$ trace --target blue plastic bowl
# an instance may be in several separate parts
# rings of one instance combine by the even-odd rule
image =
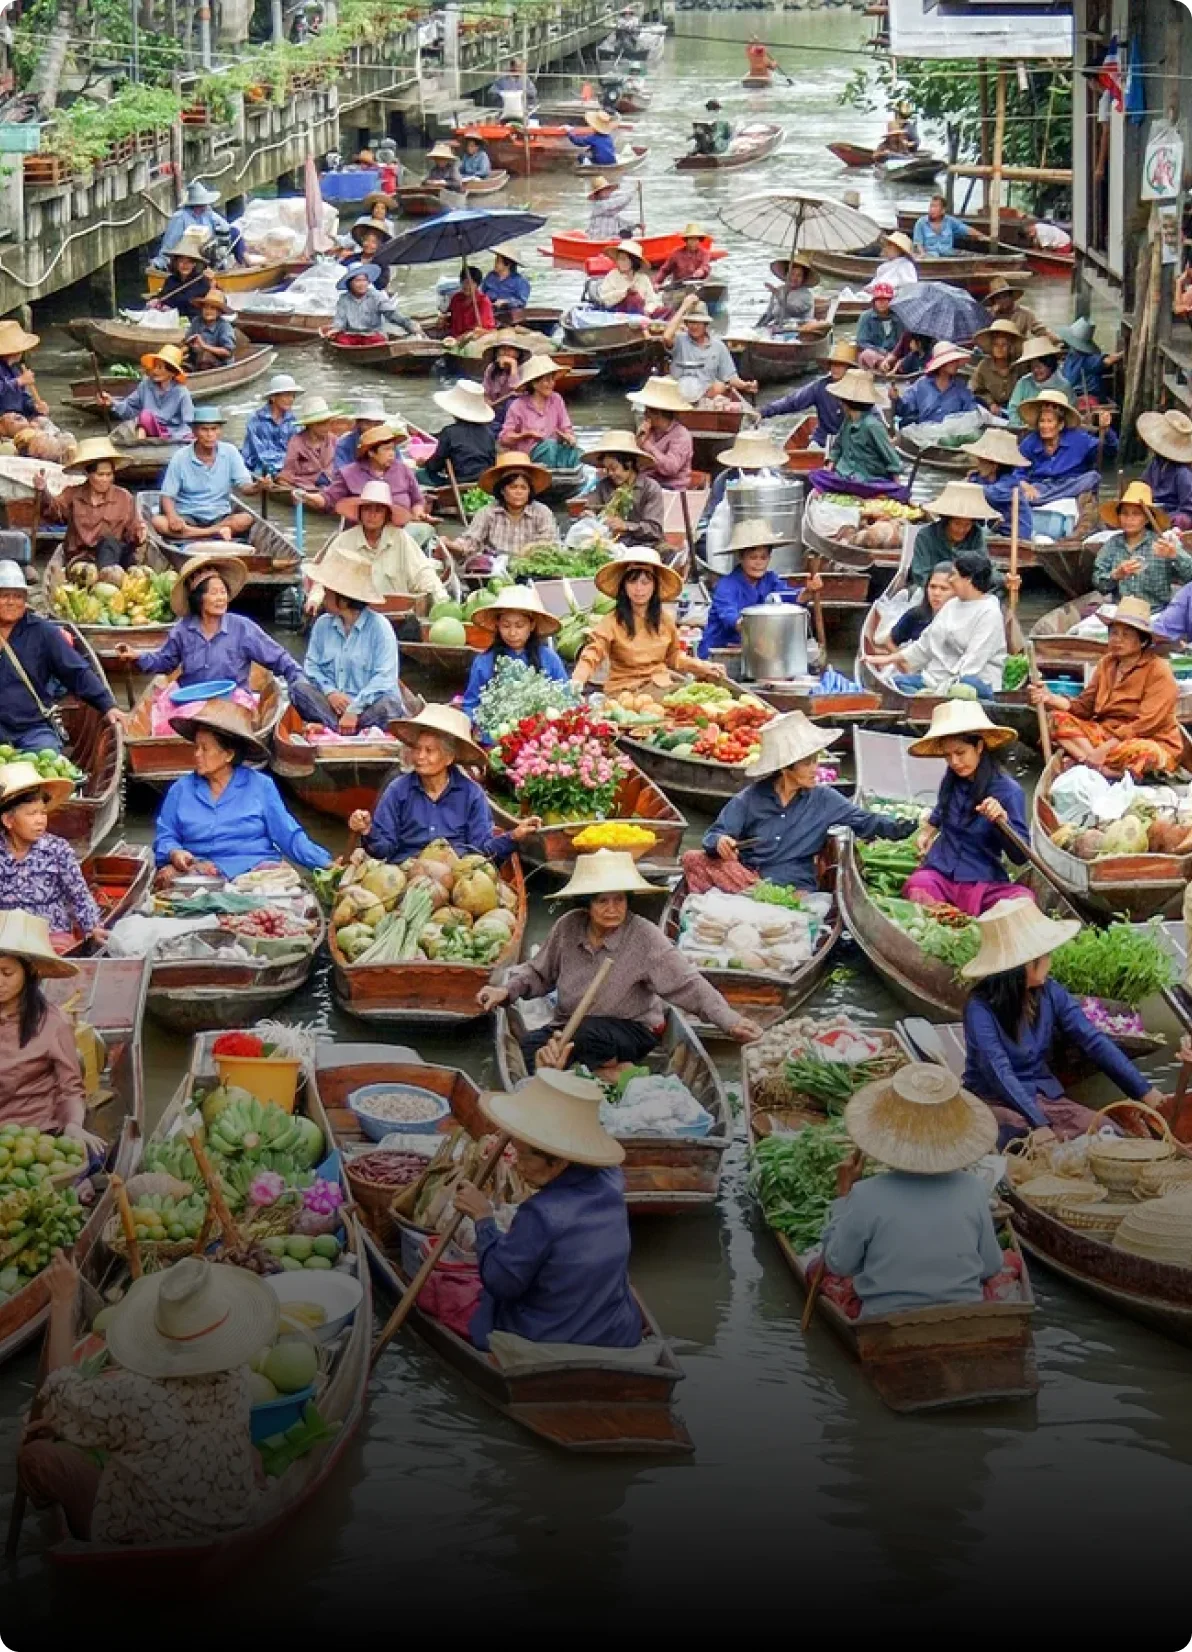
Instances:
[[[440,1124],[450,1113],[449,1101],[435,1092],[413,1085],[381,1082],[361,1087],[348,1095],[348,1106],[357,1116],[366,1135],[373,1141],[379,1141],[386,1135],[395,1131],[418,1134],[436,1134]],[[405,1122],[384,1118],[370,1111],[369,1103],[372,1098],[396,1091],[410,1094],[434,1103],[436,1114],[421,1121]]]
[[[275,1400],[254,1405],[251,1410],[250,1418],[251,1441],[255,1444],[284,1432],[301,1419],[304,1408],[314,1396],[315,1390],[312,1385],[294,1393],[278,1396]]]
[[[237,685],[234,680],[215,680],[201,683],[182,688],[177,688],[171,691],[170,698],[174,704],[182,705],[227,697],[233,693]]]

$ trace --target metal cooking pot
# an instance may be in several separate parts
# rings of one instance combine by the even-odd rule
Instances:
[[[744,679],[761,682],[780,682],[808,676],[808,612],[804,607],[788,604],[766,603],[745,608],[740,615],[739,625],[742,642],[742,675]]]
[[[725,489],[733,525],[745,520],[763,519],[774,529],[776,539],[786,542],[777,545],[771,558],[771,568],[778,573],[798,572],[803,564],[801,537],[804,485],[803,480],[774,470],[743,474],[729,483]]]

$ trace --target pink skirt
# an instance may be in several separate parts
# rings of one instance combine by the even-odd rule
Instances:
[[[933,870],[922,868],[909,877],[903,889],[903,898],[925,905],[948,903],[972,918],[979,916],[1001,901],[1022,898],[1034,898],[1032,892],[1024,886],[1014,883],[961,883],[947,878]]]

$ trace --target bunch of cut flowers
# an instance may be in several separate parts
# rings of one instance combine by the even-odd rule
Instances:
[[[499,739],[513,732],[522,721],[541,715],[554,715],[576,706],[580,692],[568,682],[551,679],[522,660],[503,655],[497,659],[492,677],[481,692],[474,719],[477,730],[490,738]]]
[[[614,746],[615,732],[611,725],[594,719],[585,707],[579,707],[556,716],[541,715],[523,720],[499,745],[493,755],[493,768],[503,775],[524,809],[552,821],[604,819],[613,811],[620,786],[632,765]]]

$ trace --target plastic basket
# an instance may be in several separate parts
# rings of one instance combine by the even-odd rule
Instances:
[[[221,1084],[242,1087],[262,1103],[273,1102],[291,1114],[294,1109],[302,1063],[296,1058],[276,1057],[248,1057],[216,1055],[215,1060]]]

